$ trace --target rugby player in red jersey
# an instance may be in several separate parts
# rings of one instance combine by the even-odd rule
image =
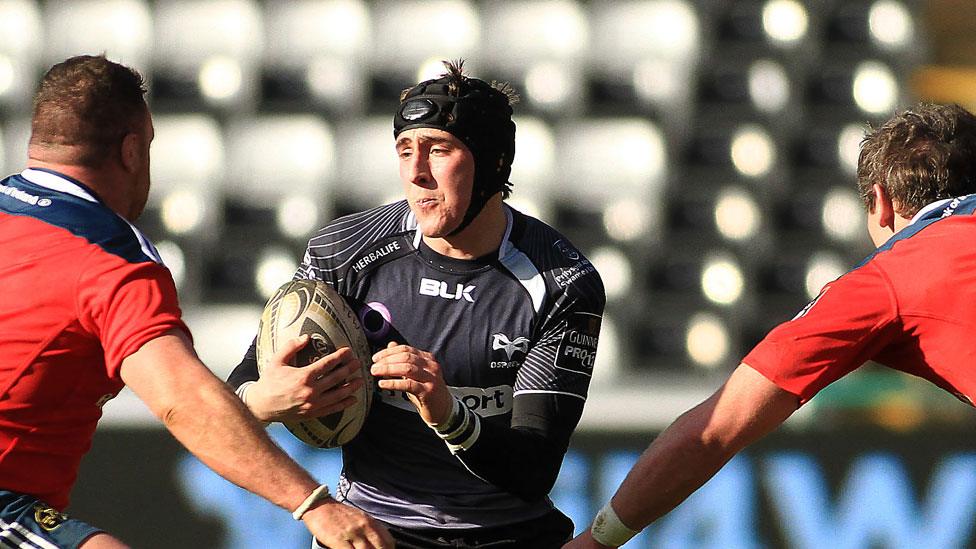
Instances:
[[[103,404],[128,385],[190,451],[225,478],[262,496],[301,519],[317,538],[338,547],[392,547],[392,540],[383,527],[357,509],[337,503],[311,476],[274,445],[237,397],[197,359],[179,309],[174,282],[150,241],[130,223],[141,214],[149,194],[149,152],[153,129],[141,75],[102,56],[76,56],[54,66],[45,74],[34,100],[28,169],[0,181],[0,540],[3,547],[93,549],[126,547],[119,539],[64,514],[82,456],[88,451]],[[356,367],[347,351],[329,355],[302,373],[319,377],[324,387],[332,387]],[[305,343],[296,338],[275,360],[285,363]],[[345,395],[337,394],[325,406],[342,409]]]
[[[928,380],[971,405],[976,399],[976,376],[973,371],[976,324],[976,249],[971,244],[976,237],[976,117],[958,106],[922,104],[897,114],[862,140],[857,172],[858,188],[867,209],[869,234],[878,249],[844,276],[826,285],[818,296],[793,319],[776,327],[746,356],[724,385],[712,396],[677,419],[646,450],[608,504],[599,513],[590,528],[564,547],[576,549],[620,546],[654,520],[669,512],[708,480],[741,449],[773,430],[821,389],[870,360]]]

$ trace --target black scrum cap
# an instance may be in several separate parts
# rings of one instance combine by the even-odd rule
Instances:
[[[463,142],[472,153],[475,161],[475,174],[471,201],[463,222],[452,234],[459,232],[469,224],[493,195],[499,192],[508,193],[511,185],[508,180],[515,151],[515,125],[512,119],[513,112],[511,104],[518,100],[508,85],[491,84],[462,74],[463,61],[452,63],[444,61],[447,71],[438,78],[422,82],[401,93],[401,102],[394,118],[394,138],[406,130],[417,128],[433,128],[447,131]]]

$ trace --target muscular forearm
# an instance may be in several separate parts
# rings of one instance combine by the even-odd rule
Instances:
[[[763,436],[786,420],[799,405],[797,397],[779,388],[747,365],[740,365],[722,388],[705,401],[681,416],[651,444],[628,475],[612,500],[613,508],[626,526],[633,530],[639,530],[676,507],[709,479],[740,450]]]
[[[202,382],[193,389],[194,393],[167,411],[162,418],[167,427],[182,444],[205,464],[226,479],[265,498],[288,511],[293,511],[318,484],[270,440],[263,428],[237,398],[217,378]]]
[[[266,498],[289,511],[294,510],[318,484],[273,443],[256,420],[233,393],[200,362],[182,333],[173,332],[150,341],[123,361],[121,372],[123,380],[164,423],[174,436],[207,465],[229,480]]]
[[[717,441],[708,441],[700,434],[707,423],[711,410],[707,402],[691,410],[679,418],[652,443],[631,470],[611,502],[620,518],[628,527],[638,531],[673,509],[714,475],[734,454],[734,449]]]

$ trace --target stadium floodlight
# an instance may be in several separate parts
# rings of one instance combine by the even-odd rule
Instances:
[[[299,194],[293,194],[283,198],[278,204],[276,210],[276,222],[281,233],[291,238],[305,238],[318,227],[320,219],[319,211],[316,205],[318,201],[316,197]]]
[[[804,286],[808,298],[811,299],[815,298],[826,284],[836,279],[849,270],[850,266],[846,264],[836,253],[824,251],[815,253],[808,261],[804,278]]]
[[[182,249],[177,243],[167,240],[162,240],[155,244],[156,249],[164,263],[169,270],[173,278],[175,284],[178,290],[182,290],[186,281],[186,260],[185,255]]]
[[[909,46],[914,39],[915,30],[912,15],[904,3],[896,0],[879,0],[872,5],[868,12],[868,29],[872,42],[884,49],[891,50],[902,50]]]
[[[780,63],[767,59],[761,59],[752,63],[748,70],[748,87],[750,99],[757,110],[768,113],[776,113],[782,111],[790,101],[790,80],[786,71]]]
[[[254,337],[263,309],[259,304],[230,304],[188,305],[183,318],[195,337],[194,347],[201,360],[211,368],[218,377],[225,380],[240,360],[240,350],[248,348]]]
[[[631,292],[633,281],[633,269],[626,255],[618,247],[601,246],[589,253],[589,258],[599,273],[604,283],[607,300],[614,300],[627,297]]]
[[[899,87],[896,77],[888,66],[878,61],[864,61],[855,68],[853,83],[853,97],[858,107],[866,113],[874,115],[881,115],[892,111],[896,104],[899,96]]]
[[[264,249],[260,254],[254,274],[254,283],[259,295],[265,298],[270,298],[283,282],[291,279],[297,269],[298,263],[287,250],[276,246],[271,246]]]
[[[834,187],[826,194],[821,211],[821,218],[824,231],[827,236],[835,240],[847,242],[852,242],[864,237],[866,233],[865,222],[865,210],[861,199],[852,188],[844,187]]]
[[[0,36],[5,37],[0,44],[0,104],[8,104],[17,107],[29,107],[37,75],[36,71],[41,53],[44,49],[44,31],[38,3],[31,0],[0,0]]]
[[[837,145],[837,152],[840,166],[847,175],[855,175],[856,173],[861,142],[865,135],[865,129],[863,125],[851,123],[844,126],[838,134]]]
[[[552,203],[551,188],[556,168],[556,153],[555,138],[549,125],[541,119],[527,116],[516,116],[514,120],[518,129],[516,133],[516,154],[514,159],[510,181],[514,182],[517,190],[508,201],[512,205],[519,210],[544,220],[551,220]]]
[[[731,140],[730,153],[733,164],[738,172],[745,176],[752,178],[760,178],[769,174],[776,161],[776,148],[773,141],[765,129],[757,125],[751,124],[745,124],[736,130]]]
[[[723,237],[730,240],[742,242],[753,238],[757,233],[762,222],[762,212],[752,195],[742,188],[736,187],[729,187],[724,189],[718,194],[715,204],[714,216],[716,228]]]
[[[708,369],[714,369],[723,365],[728,358],[730,352],[731,344],[729,331],[724,321],[712,312],[700,312],[691,316],[686,326],[685,339],[685,348],[688,355],[696,366]]]
[[[654,221],[652,217],[655,211],[650,208],[646,201],[629,198],[623,198],[607,204],[603,211],[603,223],[606,234],[617,241],[630,242],[645,236],[649,231]]]
[[[177,188],[168,193],[163,199],[160,212],[160,216],[166,230],[175,235],[182,235],[196,231],[200,227],[206,207],[203,196],[195,190],[186,188]]]
[[[717,255],[707,259],[703,264],[700,281],[702,292],[709,301],[720,305],[727,306],[736,303],[742,296],[745,286],[744,276],[741,269],[733,257],[722,255]]]
[[[776,45],[787,47],[794,47],[806,37],[809,25],[809,16],[804,5],[796,0],[769,0],[764,6],[762,12],[762,19],[763,29],[769,41]]]

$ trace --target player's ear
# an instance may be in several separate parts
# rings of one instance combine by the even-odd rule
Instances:
[[[888,193],[880,184],[876,183],[872,185],[873,200],[872,213],[876,214],[875,218],[880,226],[894,231],[895,215],[896,217],[895,205]]]
[[[123,138],[120,151],[122,164],[126,171],[130,173],[135,173],[141,165],[141,136],[135,132],[131,132],[126,134]]]

